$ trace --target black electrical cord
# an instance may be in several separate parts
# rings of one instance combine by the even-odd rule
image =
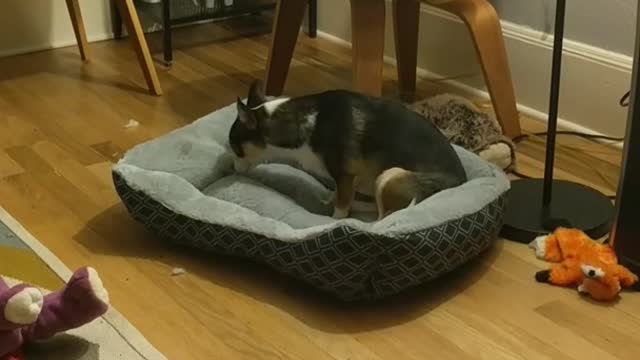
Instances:
[[[624,107],[628,107],[629,105],[630,95],[630,91],[629,91],[623,95],[619,102],[620,106]]]
[[[556,134],[561,135],[566,135],[582,137],[582,138],[594,140],[603,140],[617,142],[621,142],[625,140],[624,137],[613,137],[604,135],[592,134],[585,133],[574,131],[557,131]],[[524,134],[517,137],[512,140],[516,143],[520,142],[531,136],[544,136],[548,134],[548,132],[537,132],[539,133],[528,134]],[[621,98],[619,101],[619,105],[622,107],[628,107],[630,98],[630,91],[627,91]]]
[[[557,131],[556,134],[561,135],[565,135],[576,136],[592,140],[604,140],[608,141],[619,142],[624,141],[624,137],[613,137],[604,135],[592,134],[585,133],[574,131]],[[525,134],[521,135],[513,139],[514,143],[518,143],[532,136],[543,136],[547,135],[547,132],[537,132],[539,133]]]
[[[617,142],[625,141],[624,137],[614,137],[603,135],[591,134],[574,131],[557,131],[556,134],[559,135],[563,135],[576,136],[591,140],[603,140]],[[513,139],[514,143],[519,143],[533,136],[545,136],[549,133],[545,132],[537,132],[539,133],[528,134],[524,134],[517,137]],[[619,102],[620,106],[627,107],[629,104],[630,91],[623,95]],[[512,170],[511,173],[516,176],[522,179],[532,179],[533,177],[519,172],[516,170]],[[611,199],[616,199],[616,194],[611,195],[607,195]]]

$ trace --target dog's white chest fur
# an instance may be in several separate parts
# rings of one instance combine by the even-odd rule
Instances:
[[[246,148],[245,146],[245,151],[254,154],[245,158],[236,158],[234,162],[234,169],[238,172],[242,173],[247,171],[254,166],[264,163],[295,163],[303,170],[315,176],[327,178],[331,178],[329,173],[322,158],[311,149],[309,145],[306,144],[296,149],[285,148],[269,145],[258,151],[248,151],[248,149],[257,149],[252,147]]]
[[[314,153],[309,145],[306,144],[298,148],[294,149],[282,148],[268,145],[264,154],[267,159],[276,160],[288,160],[296,162],[305,171],[314,175],[329,178],[330,176],[323,160],[318,154]]]

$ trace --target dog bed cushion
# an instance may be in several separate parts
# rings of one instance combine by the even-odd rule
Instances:
[[[394,213],[380,221],[373,221],[375,213],[357,212],[347,219],[336,220],[331,217],[331,183],[323,179],[317,179],[295,168],[296,164],[263,164],[242,175],[233,172],[233,156],[227,145],[227,133],[237,114],[234,103],[182,128],[131,149],[113,168],[113,177],[118,194],[134,218],[171,242],[223,254],[252,258],[346,300],[380,298],[428,281],[455,269],[488,248],[496,238],[502,222],[509,181],[501,170],[460,147],[455,147],[469,178],[468,182],[456,188],[443,191],[411,207]]]

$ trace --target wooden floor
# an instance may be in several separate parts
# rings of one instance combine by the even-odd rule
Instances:
[[[575,291],[537,284],[532,274],[544,267],[525,246],[502,240],[482,259],[430,286],[410,291],[383,303],[358,307],[345,305],[251,263],[201,255],[165,246],[129,217],[113,189],[109,167],[130,147],[186,124],[244,95],[251,80],[263,75],[268,43],[268,36],[237,37],[250,27],[247,22],[235,22],[233,28],[208,25],[176,31],[175,63],[170,70],[158,65],[165,97],[148,96],[135,57],[126,41],[111,41],[92,44],[92,62],[83,66],[75,47],[0,59],[0,203],[71,268],[91,264],[103,275],[115,306],[169,359],[209,360],[214,359],[575,359],[637,359],[640,352],[640,294],[625,293],[621,301],[613,306],[597,305],[579,297]],[[302,35],[286,88],[287,94],[296,95],[338,87],[350,86],[350,51],[323,40],[312,40]],[[562,137],[559,149],[558,176],[585,182],[612,194],[617,183],[620,152],[610,147]],[[520,172],[535,176],[541,175],[544,142],[535,138],[520,144]],[[421,81],[421,96],[447,90],[441,82]],[[397,96],[393,67],[386,71],[385,95]],[[170,277],[173,267],[186,268],[186,276]],[[536,132],[541,125],[524,119],[525,128]],[[131,118],[141,123],[138,128],[124,128]],[[160,39],[151,37],[151,45]]]

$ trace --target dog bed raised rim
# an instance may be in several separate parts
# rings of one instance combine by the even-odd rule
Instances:
[[[117,192],[133,217],[165,239],[172,242],[218,253],[252,258],[346,300],[380,298],[433,279],[458,267],[488,248],[496,238],[502,223],[508,179],[501,170],[462,148],[455,147],[469,178],[468,182],[456,188],[443,191],[413,206],[395,213],[378,222],[367,221],[367,214],[355,214],[356,218],[337,220],[330,218],[331,208],[326,201],[332,194],[320,181],[290,166],[278,164],[261,165],[244,175],[233,174],[233,157],[227,146],[228,131],[236,116],[235,104],[210,114],[184,127],[133,148],[113,167],[113,177]]]

